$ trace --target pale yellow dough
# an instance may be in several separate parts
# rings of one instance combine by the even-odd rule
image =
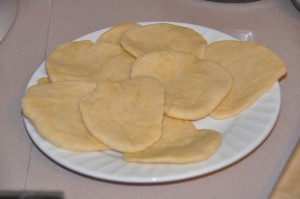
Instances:
[[[97,43],[95,44],[87,40],[83,40],[85,41],[68,42],[57,47],[46,59],[46,70],[50,80],[52,82],[71,80],[76,80],[92,82],[97,82],[101,80],[121,80],[128,79],[131,67],[131,66],[135,60],[135,58],[126,52],[118,45],[110,43]]]
[[[87,127],[92,134],[110,148],[122,152],[134,152],[143,150],[159,140],[162,132],[162,122],[164,107],[164,88],[156,79],[149,77],[138,77],[129,80],[114,82],[105,81],[99,82],[95,91],[91,93],[81,100],[79,104],[81,113],[84,121]]]
[[[226,119],[237,115],[245,110],[272,87],[279,78],[286,74],[287,70],[285,65],[282,60],[278,57],[271,50],[257,44],[243,41],[218,41],[208,45],[205,58],[206,59],[214,61],[218,63],[231,73],[233,80],[232,88],[229,94],[211,114],[211,116],[217,119]]]
[[[123,34],[127,31],[133,28],[141,26],[135,23],[121,23],[123,24],[119,24],[112,27],[101,35],[98,39],[97,42],[108,42],[116,44],[120,44],[120,40]]]
[[[46,84],[50,83],[50,82],[49,78],[45,77],[43,77],[39,79],[38,80],[37,84],[40,85]]]
[[[194,56],[186,53],[170,51],[158,51],[156,52],[152,52],[138,58],[132,67],[131,77],[142,76],[150,76],[158,79],[164,86],[166,91],[165,114],[178,119],[193,120],[201,119],[211,113],[227,94],[231,88],[232,78],[230,74],[219,65],[211,61],[201,60]]]
[[[221,143],[222,138],[219,132],[211,130],[197,130],[190,121],[186,121],[174,119],[166,116],[163,121],[163,133],[161,139],[148,148],[143,151],[135,153],[125,153],[123,158],[127,161],[132,162],[157,163],[184,163],[197,162],[205,160],[212,156],[216,152],[219,147]]]
[[[153,24],[141,26],[127,31],[121,38],[120,42],[123,48],[130,53],[136,57],[152,52],[160,50],[170,50],[189,53],[199,58],[203,58],[207,42],[199,33],[191,29],[181,26],[171,24],[163,23],[156,23],[158,24]]]
[[[79,100],[84,96],[95,89],[96,85],[91,83],[72,81],[68,81],[62,82],[44,84],[32,86],[27,90],[22,102],[23,113],[32,123],[35,127],[38,133],[51,143],[61,148],[74,151],[94,151],[107,149],[107,147],[93,137],[86,128],[81,117],[78,106]]]

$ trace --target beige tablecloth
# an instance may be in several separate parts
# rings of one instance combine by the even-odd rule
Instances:
[[[6,37],[0,45],[0,190],[43,190],[50,191],[54,190],[63,191],[67,199],[82,198],[86,199],[107,198],[179,199],[183,198],[262,199],[268,198],[299,138],[300,116],[299,112],[300,38],[300,14],[289,0],[262,0],[257,2],[236,4],[228,3],[217,3],[200,0],[90,0],[86,1],[74,0],[46,0],[42,1],[22,0],[19,4],[19,10],[14,24]],[[107,182],[77,174],[57,164],[47,157],[32,143],[23,124],[21,112],[21,101],[26,85],[33,73],[53,48],[63,42],[70,41],[88,33],[119,23],[130,21],[138,22],[149,21],[163,21],[184,22],[209,27],[227,33],[235,35],[250,35],[250,39],[271,49],[279,55],[285,62],[288,68],[288,74],[280,83],[282,98],[282,106],[280,116],[276,125],[268,138],[252,153],[238,162],[226,168],[212,174],[185,181],[156,185],[130,185]]]

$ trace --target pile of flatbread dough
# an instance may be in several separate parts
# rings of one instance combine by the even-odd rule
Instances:
[[[222,138],[221,133],[207,129],[196,129],[191,121],[202,119],[209,115],[216,119],[224,119],[236,116],[245,110],[267,91],[287,72],[285,65],[275,54],[265,47],[253,43],[242,41],[219,41],[209,44],[201,34],[189,28],[166,23],[159,23],[147,25],[141,25],[134,23],[125,23],[114,26],[100,36],[95,43],[87,40],[64,43],[53,50],[46,60],[46,70],[48,77],[40,79],[37,84],[27,90],[22,102],[23,113],[31,122],[42,136],[51,143],[64,149],[75,151],[98,151],[111,149],[123,153],[125,161],[155,163],[185,163],[205,160],[214,154],[221,144]]]

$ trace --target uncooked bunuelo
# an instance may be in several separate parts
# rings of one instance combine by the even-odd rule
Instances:
[[[233,78],[233,83],[231,91],[211,114],[211,116],[217,119],[226,119],[237,115],[248,108],[251,105],[274,85],[281,77],[287,73],[286,67],[282,60],[274,53],[266,47],[254,43],[243,41],[218,41],[208,45],[206,52],[205,59],[211,60],[216,62],[230,72]]]
[[[22,108],[24,116],[29,119],[39,134],[51,143],[61,148],[74,151],[89,151],[104,150],[108,148],[91,135],[83,122],[78,105],[79,100],[84,96],[95,89],[96,85],[91,83],[75,81],[67,81],[61,82],[34,85],[27,90],[22,102]]]
[[[141,26],[140,25],[135,23],[129,22],[128,23],[124,23],[118,24],[112,27],[105,32],[98,38],[97,42],[108,42],[120,45],[120,41],[123,34],[127,31],[133,28]]]
[[[79,104],[81,114],[85,124],[93,136],[100,140],[106,145],[112,149],[122,152],[135,152],[143,150],[159,140],[162,133],[162,123],[164,108],[165,92],[163,87],[159,82],[159,81],[151,77],[137,77],[128,80],[112,82],[114,81],[103,81],[98,83],[96,90],[92,92],[82,99]]]
[[[95,43],[95,44],[88,40],[69,42],[60,45],[51,52],[47,58],[45,64],[47,73],[51,82],[71,80],[76,80],[92,82],[96,82],[102,80],[121,80],[128,79],[132,63],[135,61],[135,58],[125,51],[118,45],[110,43],[101,42]]]
[[[230,91],[232,83],[232,78],[229,72],[214,62],[200,59],[190,54],[172,51],[158,51],[146,54],[137,58],[136,62],[132,65],[131,77],[142,76],[150,76],[158,79],[164,86],[166,91],[165,114],[178,119],[193,120],[197,120],[205,117],[212,112],[228,93]]]
[[[155,24],[151,24],[137,27],[129,30],[124,33],[121,38],[120,42],[123,48],[130,53],[136,57],[152,52],[160,50],[170,50],[189,53],[199,58],[203,58],[207,42],[200,33],[197,32],[192,29],[186,27],[165,23],[159,23]]]
[[[157,163],[185,163],[202,161],[207,159],[213,155],[217,150],[221,143],[222,138],[221,134],[215,131],[206,129],[197,130],[190,121],[179,120],[165,116],[163,120],[163,130],[162,135],[160,140],[148,148],[143,151],[135,153],[125,153],[123,158],[127,161],[132,162]]]

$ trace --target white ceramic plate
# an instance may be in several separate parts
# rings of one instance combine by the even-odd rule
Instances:
[[[156,183],[174,181],[195,177],[210,173],[218,170],[234,163],[248,154],[261,144],[271,131],[277,119],[280,108],[280,91],[279,84],[277,83],[254,104],[245,111],[236,117],[229,119],[217,121],[210,117],[205,118],[194,123],[197,128],[206,128],[219,131],[223,137],[222,145],[214,155],[206,161],[195,163],[177,165],[173,164],[154,164],[128,163],[123,160],[121,154],[113,151],[80,153],[67,151],[59,148],[51,144],[41,137],[28,120],[24,118],[25,125],[29,135],[40,150],[60,165],[79,173],[96,178],[113,181],[132,183]],[[199,32],[206,38],[209,43],[218,40],[234,40],[234,38],[218,31],[196,25],[181,23],[172,23],[191,28]],[[46,76],[44,62],[33,75],[27,87],[35,84],[39,78]],[[94,42],[107,29],[103,29],[79,38],[78,40],[88,39]],[[150,23],[141,23],[145,25]]]

